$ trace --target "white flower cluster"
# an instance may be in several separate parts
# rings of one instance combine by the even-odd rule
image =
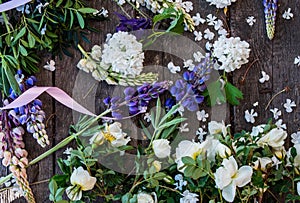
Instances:
[[[226,72],[230,72],[240,68],[242,65],[248,63],[249,54],[250,54],[249,44],[245,41],[241,41],[239,37],[233,37],[227,38],[224,36],[220,36],[218,40],[214,42],[213,47],[213,56],[217,58],[217,60],[222,64],[216,69],[221,70],[225,70]]]
[[[231,5],[232,2],[236,2],[236,0],[207,0],[205,1],[210,2],[210,5],[214,5],[218,8],[224,8]]]
[[[126,32],[116,32],[104,45],[102,57],[102,62],[112,69],[114,71],[126,75],[137,76],[142,72],[143,68],[144,54],[142,48],[142,44],[137,41],[135,36]]]

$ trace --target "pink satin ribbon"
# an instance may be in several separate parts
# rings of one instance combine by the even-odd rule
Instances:
[[[16,8],[25,4],[33,0],[12,0],[1,4],[0,5],[0,12],[2,12],[10,10]]]
[[[66,93],[62,90],[57,87],[32,87],[26,91],[11,103],[4,107],[0,108],[2,110],[15,108],[26,105],[27,104],[31,102],[43,93],[46,92],[56,100],[62,104],[78,112],[88,115],[92,116],[96,116],[96,115],[85,108],[78,103]]]

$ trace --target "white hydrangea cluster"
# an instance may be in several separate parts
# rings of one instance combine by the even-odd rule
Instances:
[[[218,8],[224,8],[231,5],[232,2],[236,2],[236,0],[207,0],[205,1],[210,2],[210,5],[214,5]]]
[[[137,76],[142,72],[143,68],[144,54],[142,48],[142,44],[137,41],[135,36],[126,32],[118,32],[114,34],[111,37],[104,46],[102,54],[102,61],[107,67],[111,67],[112,71],[126,75]]]
[[[217,60],[222,64],[216,69],[221,70],[225,70],[226,72],[230,72],[240,68],[242,65],[248,63],[248,60],[250,52],[249,45],[246,41],[240,41],[242,40],[238,37],[233,37],[227,38],[224,36],[220,36],[217,41],[214,42],[213,47],[213,56],[217,58]]]

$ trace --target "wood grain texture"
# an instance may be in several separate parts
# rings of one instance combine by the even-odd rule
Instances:
[[[230,7],[227,16],[220,10],[216,9],[204,0],[193,0],[194,8],[192,15],[199,13],[204,18],[211,13],[224,21],[225,25],[232,37],[239,37],[249,43],[251,48],[249,63],[230,75],[231,80],[244,94],[244,98],[239,106],[229,108],[225,105],[210,109],[201,105],[199,109],[204,109],[212,115],[211,120],[225,120],[230,123],[234,132],[244,129],[251,130],[251,125],[244,120],[245,110],[255,109],[258,114],[255,124],[266,122],[272,115],[270,109],[276,107],[284,113],[281,117],[287,125],[290,134],[300,129],[300,109],[296,108],[292,113],[286,113],[283,106],[286,98],[291,98],[299,107],[300,103],[299,67],[293,64],[294,58],[300,54],[300,31],[297,27],[300,23],[300,18],[296,16],[300,8],[300,2],[292,0],[281,1],[277,13],[275,38],[270,42],[266,34],[262,0],[239,0]],[[62,60],[56,59],[56,70],[53,74],[43,70],[39,75],[39,84],[44,86],[49,85],[57,86],[72,96],[84,106],[97,113],[102,112],[105,108],[101,101],[106,97],[122,94],[124,87],[110,86],[104,82],[98,83],[93,80],[90,75],[77,70],[76,65],[81,57],[80,51],[74,50],[72,58],[65,56]],[[174,51],[173,42],[166,39],[158,43],[162,52],[148,50],[145,54],[145,61],[146,71],[151,71],[159,74],[159,80],[181,78],[180,74],[174,76],[170,74],[166,67],[171,60],[177,65],[183,65],[183,59],[191,59],[195,48],[187,44],[182,44],[178,41]],[[53,114],[55,115],[49,119],[47,127],[52,147],[67,136],[70,124],[76,122],[78,115],[57,102],[52,101],[47,95],[42,97],[48,118]],[[89,1],[90,6],[99,9],[103,6],[110,11],[110,20],[102,22],[93,22],[94,27],[100,30],[100,33],[90,33],[88,37],[92,43],[82,45],[88,52],[94,44],[102,44],[105,40],[107,33],[114,33],[118,20],[113,11],[122,12],[118,6],[109,0]],[[61,173],[55,161],[62,156],[63,149],[28,169],[30,183],[49,179],[52,175]],[[32,185],[37,202],[48,202],[48,183]],[[26,144],[31,159],[37,156],[49,148],[40,149],[32,137],[27,137]],[[124,128],[129,128],[133,139],[138,143],[140,138],[140,130],[136,120],[123,122]],[[282,15],[288,7],[292,8],[295,17],[290,20],[283,19]],[[281,94],[273,99],[267,111],[265,108],[271,97],[286,87],[289,87],[290,91]],[[261,71],[267,72],[270,76],[270,80],[263,84],[257,82],[261,76]],[[196,120],[195,115],[186,111],[186,115],[192,122],[191,126],[199,126],[203,125]],[[255,16],[256,22],[251,28],[246,22],[247,16]],[[124,8],[132,17],[136,16],[136,12],[128,6]],[[193,139],[196,128],[191,128],[189,133],[185,135]],[[195,44],[205,50],[205,42],[201,41]],[[208,26],[200,26],[195,29],[203,32]],[[190,33],[184,33],[187,38],[194,39],[194,35]],[[6,168],[0,167],[1,174],[6,174]],[[221,111],[225,114],[224,119],[218,116]],[[258,101],[259,105],[255,108],[252,104]],[[24,198],[14,202],[25,202]]]

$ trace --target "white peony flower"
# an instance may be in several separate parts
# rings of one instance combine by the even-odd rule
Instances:
[[[94,45],[92,48],[91,53],[92,54],[90,54],[93,59],[97,61],[100,61],[101,59],[102,54],[101,47],[98,45]]]
[[[196,159],[196,158],[201,152],[202,145],[199,143],[194,142],[186,140],[184,140],[179,143],[177,149],[176,147],[176,151],[175,158],[176,156],[175,162],[177,163],[177,167],[178,171],[183,172],[184,172],[184,168],[182,168],[184,165],[181,159],[184,157],[188,156],[194,159]]]
[[[194,193],[192,193],[187,190],[185,190],[182,194],[182,196],[184,197],[180,198],[180,203],[196,203],[200,200],[196,197],[200,196]]]
[[[71,176],[70,181],[72,185],[73,186],[69,186],[66,190],[66,193],[69,199],[73,201],[76,201],[81,199],[82,197],[82,191],[87,191],[93,189],[97,179],[94,177],[90,176],[89,172],[86,170],[84,170],[80,165],[80,167],[74,170]]]
[[[251,179],[253,172],[252,168],[249,166],[242,166],[242,167],[238,169],[238,166],[236,161],[233,156],[232,156],[227,159],[223,159],[222,166],[218,168],[214,174],[217,188],[221,189],[222,191],[222,195],[226,201],[231,202],[233,202],[235,197],[236,191],[236,186],[241,187],[245,186],[247,184],[251,181]]]
[[[265,146],[263,145],[268,145],[276,149],[281,148],[284,144],[284,140],[285,140],[287,136],[287,132],[280,128],[275,128],[273,129],[263,136],[257,141],[257,145],[261,147]]]
[[[250,54],[249,44],[245,41],[241,41],[239,37],[234,37],[226,38],[225,36],[221,36],[214,42],[213,47],[213,56],[217,58],[217,59],[222,65],[218,67],[218,70],[224,70],[227,72],[231,72],[237,69],[241,68],[242,65],[248,63],[249,54]]]
[[[158,158],[165,158],[169,156],[170,156],[171,150],[171,146],[169,145],[169,141],[166,139],[156,139],[158,140],[154,140],[152,144],[152,147],[155,154]]]
[[[208,123],[208,130],[211,135],[217,134],[221,134],[222,132],[223,136],[226,136],[227,132],[227,127],[230,125],[225,126],[224,121],[221,122],[223,123],[215,122],[217,121],[212,121]]]

